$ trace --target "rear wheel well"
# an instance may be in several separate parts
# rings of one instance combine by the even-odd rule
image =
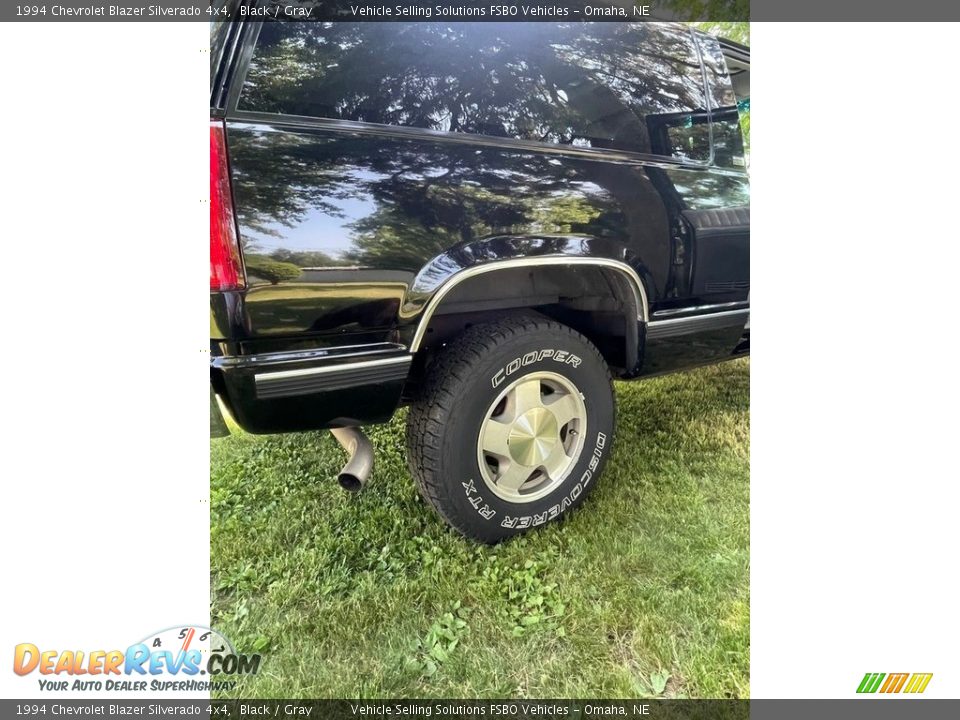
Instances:
[[[577,265],[509,268],[467,279],[446,294],[430,318],[411,371],[411,391],[430,362],[431,355],[473,326],[502,319],[505,315],[538,314],[552,319],[574,329],[589,339],[598,349],[614,375],[628,367],[628,356],[636,353],[638,307],[632,281],[615,269],[599,266]]]

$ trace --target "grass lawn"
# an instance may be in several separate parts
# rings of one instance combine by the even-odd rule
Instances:
[[[212,623],[242,652],[262,651],[261,673],[240,681],[235,697],[465,697],[747,697],[749,693],[749,359],[708,368],[617,387],[619,419],[613,455],[589,500],[568,520],[495,547],[478,546],[451,532],[420,499],[405,466],[402,412],[390,424],[368,429],[378,458],[372,480],[360,495],[346,495],[333,479],[345,456],[326,432],[256,437],[242,434],[211,442],[211,553]]]

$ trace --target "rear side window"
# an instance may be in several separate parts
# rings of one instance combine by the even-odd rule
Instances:
[[[721,167],[744,169],[746,165],[738,105],[732,82],[722,50],[718,42],[711,37],[702,34],[700,38],[713,124],[714,164]]]
[[[664,155],[695,161],[709,160],[709,134],[704,123],[706,103],[700,59],[690,31],[683,26],[646,24],[340,23],[267,22],[263,24],[238,104],[240,110],[335,119],[510,138],[593,148],[606,148]]]

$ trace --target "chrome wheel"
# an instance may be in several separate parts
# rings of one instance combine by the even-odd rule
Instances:
[[[586,409],[583,396],[570,380],[558,374],[547,372],[535,372],[520,378],[509,385],[489,407],[482,422],[477,443],[477,453],[480,470],[487,487],[500,498],[512,502],[530,502],[548,494],[564,481],[579,457],[586,433]]]

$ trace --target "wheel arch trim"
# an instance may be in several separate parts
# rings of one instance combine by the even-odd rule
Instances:
[[[532,268],[547,266],[590,266],[608,269],[618,272],[625,276],[633,292],[638,322],[646,323],[649,319],[649,302],[645,288],[638,272],[625,262],[609,258],[562,255],[551,255],[499,260],[468,267],[460,270],[448,278],[433,294],[421,312],[417,327],[409,348],[410,353],[418,352],[432,317],[446,296],[461,283],[472,278],[497,271],[527,267]]]

